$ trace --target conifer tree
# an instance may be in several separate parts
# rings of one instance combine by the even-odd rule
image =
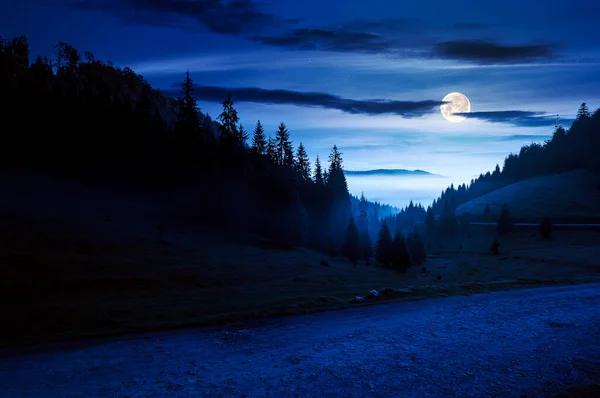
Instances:
[[[318,154],[315,161],[314,182],[319,186],[323,186],[324,184],[324,180],[321,163]]]
[[[499,234],[505,234],[511,231],[513,227],[513,224],[509,209],[507,205],[508,204],[504,204],[500,215],[497,224],[497,229]]]
[[[290,136],[288,131],[283,121],[278,127],[276,134],[275,140],[276,144],[276,163],[281,166],[293,166],[293,149],[291,141],[289,140]]]
[[[359,241],[359,234],[358,229],[353,216],[350,216],[348,227],[347,227],[344,241],[342,250],[342,254],[355,264],[356,262],[361,256],[360,246]]]
[[[361,257],[364,261],[369,262],[373,255],[373,247],[371,238],[367,230],[366,230],[359,233],[359,240],[361,255]]]
[[[242,146],[245,146],[249,136],[247,132],[244,128],[242,124],[240,124],[236,132],[236,133],[235,137],[238,144]]]
[[[307,154],[305,149],[302,143],[300,143],[297,150],[296,157],[295,167],[296,171],[300,177],[304,181],[310,181],[311,177],[310,161]]]
[[[419,265],[425,261],[426,257],[426,253],[425,248],[420,235],[417,229],[413,229],[407,236],[407,246],[409,253],[412,264]]]
[[[277,155],[276,142],[275,138],[269,136],[268,141],[267,139],[266,154],[267,158],[274,164],[278,163],[277,162]]]
[[[259,119],[254,130],[252,146],[252,150],[256,153],[262,155],[266,154],[267,148],[267,141],[263,126]]]
[[[193,90],[193,80],[191,79],[189,71],[187,70],[184,81],[181,85],[182,93],[177,102],[177,117],[175,127],[175,133],[177,138],[185,145],[190,145],[192,141],[196,138],[199,131],[200,119],[200,115],[194,95]]]
[[[397,231],[394,236],[392,243],[392,265],[397,269],[401,271],[405,271],[411,266],[411,261],[405,238],[401,232]]]
[[[578,110],[576,119],[579,120],[581,120],[589,118],[591,115],[588,107],[586,103],[582,103],[579,109]]]
[[[221,131],[222,139],[226,140],[234,139],[238,137],[238,129],[237,124],[239,121],[237,111],[234,107],[234,103],[230,93],[229,92],[227,98],[222,104],[223,110],[218,119],[221,124]]]
[[[378,235],[378,239],[376,245],[375,254],[375,258],[377,261],[385,266],[389,266],[393,260],[394,250],[393,242],[392,238],[391,233],[386,222],[383,221]]]

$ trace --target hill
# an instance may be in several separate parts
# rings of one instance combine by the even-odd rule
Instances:
[[[593,219],[600,220],[600,192],[597,187],[600,180],[599,174],[584,170],[578,170],[565,173],[531,178],[511,184],[471,200],[459,206],[456,210],[456,215],[458,216],[468,213],[474,216],[482,215],[487,204],[495,218],[499,214],[503,204],[507,204],[512,214],[516,219],[529,220],[537,222],[543,217],[547,216],[556,221],[561,220],[568,221],[589,220]]]

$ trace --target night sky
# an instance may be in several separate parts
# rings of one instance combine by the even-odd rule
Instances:
[[[274,132],[279,121],[286,122],[295,145],[302,140],[313,160],[317,154],[325,159],[333,143],[338,145],[343,153],[347,170],[386,168],[421,169],[448,176],[456,183],[468,182],[473,176],[494,168],[510,151],[518,151],[523,144],[549,139],[558,113],[563,124],[568,126],[582,101],[595,110],[600,104],[600,40],[600,3],[591,0],[571,1],[566,0],[485,2],[480,0],[446,1],[324,0],[282,1],[226,0],[174,1],[148,0],[21,0],[1,5],[0,36],[27,35],[34,55],[52,55],[54,45],[62,39],[82,51],[89,50],[98,58],[140,73],[155,87],[168,92],[188,68],[197,86],[200,110],[216,118],[226,91],[232,91],[243,125],[250,131],[259,118],[268,132]],[[449,123],[439,113],[440,100],[449,92],[460,91],[470,98],[473,114],[462,123]]]

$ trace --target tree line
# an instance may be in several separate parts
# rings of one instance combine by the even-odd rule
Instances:
[[[268,134],[259,120],[250,131],[242,125],[232,97],[223,98],[221,114],[214,120],[199,109],[194,94],[194,84],[189,72],[185,74],[178,98],[172,99],[153,88],[144,78],[128,68],[121,69],[99,60],[90,52],[81,53],[71,45],[60,41],[52,59],[40,56],[30,63],[29,44],[25,36],[5,40],[0,37],[0,96],[4,105],[0,161],[5,168],[43,170],[57,175],[97,183],[110,183],[126,179],[128,189],[146,193],[165,192],[188,199],[184,206],[180,200],[175,213],[191,224],[198,223],[233,234],[253,234],[271,239],[285,246],[301,245],[334,255],[347,254],[352,260],[356,257],[348,242],[348,230],[359,219],[358,233],[363,252],[359,258],[371,259],[363,254],[372,251],[381,228],[380,218],[394,213],[394,208],[351,196],[348,191],[341,152],[334,144],[327,159],[310,160],[303,144],[295,145],[286,125],[282,122],[273,134]]]

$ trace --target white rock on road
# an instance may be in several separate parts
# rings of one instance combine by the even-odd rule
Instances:
[[[183,397],[187,396],[282,397],[488,397],[551,396],[567,387],[600,381],[600,283],[576,286],[545,288],[389,304],[247,323],[240,327],[230,326],[151,334],[84,345],[79,344],[60,350],[50,346],[43,352],[23,354],[4,352],[0,364],[0,396],[5,397],[52,397],[99,396],[122,397]]]

